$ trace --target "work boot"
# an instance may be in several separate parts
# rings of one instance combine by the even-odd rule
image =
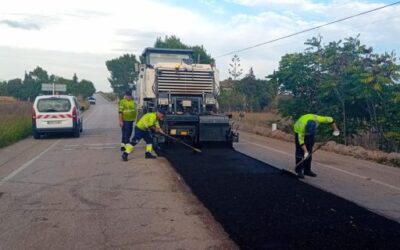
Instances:
[[[145,158],[148,159],[154,159],[157,157],[153,155],[149,152],[146,152],[145,154]]]
[[[124,161],[128,161],[128,153],[124,152],[122,155],[122,160]]]
[[[305,175],[312,177],[316,177],[318,175],[310,170],[309,171],[305,171],[304,174]]]
[[[295,172],[297,173],[297,177],[302,179],[303,177],[304,179],[304,170],[301,164],[297,166],[296,165]]]
[[[304,174],[302,169],[298,169],[300,170],[296,170],[297,176],[299,179],[303,179],[304,178]]]

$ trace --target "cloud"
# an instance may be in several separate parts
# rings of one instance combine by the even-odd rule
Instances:
[[[40,25],[34,22],[24,21],[6,20],[1,20],[0,23],[8,26],[12,28],[27,30],[40,30]]]
[[[35,59],[39,60],[40,56],[32,51],[40,50],[44,59],[51,61],[50,66],[61,68],[68,64],[71,72],[74,65],[78,65],[78,58],[92,58],[94,54],[114,55],[103,60],[97,60],[95,64],[99,71],[97,78],[88,78],[98,82],[107,82],[106,77],[108,73],[104,65],[105,60],[117,57],[124,53],[132,53],[139,56],[145,47],[151,47],[158,36],[176,35],[185,43],[191,45],[203,45],[211,55],[215,57],[231,51],[240,49],[287,35],[331,21],[384,5],[376,2],[334,0],[336,1],[286,0],[227,0],[223,1],[209,0],[198,0],[197,9],[186,2],[184,6],[173,0],[167,1],[145,0],[137,1],[125,0],[91,2],[79,0],[61,1],[40,0],[34,1],[13,0],[4,8],[0,8],[0,15],[4,21],[36,24],[41,32],[30,32],[38,29],[11,28],[10,24],[1,22],[0,29],[2,35],[0,46],[10,46],[27,49],[26,53],[35,53]],[[281,55],[304,50],[304,40],[322,34],[324,43],[360,34],[362,42],[380,51],[400,50],[399,44],[395,42],[400,40],[400,19],[399,15],[400,7],[392,7],[356,18],[250,50],[239,54],[245,73],[252,66],[258,78],[263,77],[277,68]],[[217,58],[217,62],[222,78],[226,78],[228,65],[231,56]],[[47,55],[55,55],[52,51],[58,51],[62,57],[56,61]],[[84,74],[87,64],[78,69]],[[67,56],[72,52],[83,56]],[[17,66],[17,58],[11,62]],[[89,66],[88,71],[94,73],[93,69]]]
[[[293,9],[299,11],[317,12],[320,13],[324,12],[326,9],[326,5],[322,3],[315,3],[314,1],[306,0],[226,0],[226,1],[244,6],[257,8],[274,9]]]
[[[115,41],[120,45],[112,50],[127,53],[134,53],[140,55],[144,48],[153,46],[154,42],[156,41],[157,37],[163,37],[168,34],[162,32],[144,31],[139,30],[135,29],[119,29],[114,33],[117,38]]]
[[[25,71],[28,72],[39,66],[46,70],[48,73],[67,78],[72,78],[75,72],[80,79],[85,79],[93,81],[97,90],[111,91],[110,85],[107,79],[109,73],[106,68],[105,62],[118,56],[118,54],[104,54],[78,53],[55,51],[36,49],[27,49],[4,46],[0,46],[0,78],[4,79],[23,78]]]
[[[110,15],[110,13],[103,11],[98,11],[81,9],[78,9],[69,11],[63,13],[63,15],[68,16],[84,19],[88,19],[105,17],[109,15]]]

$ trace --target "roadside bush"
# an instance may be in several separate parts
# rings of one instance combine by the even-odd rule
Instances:
[[[32,131],[31,126],[31,103],[27,102],[17,102],[1,103],[0,101],[0,115],[2,118],[0,121],[0,148],[11,144],[30,135]]]

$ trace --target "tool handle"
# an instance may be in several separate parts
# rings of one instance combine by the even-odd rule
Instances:
[[[194,147],[174,137],[169,135],[169,134],[164,133],[163,135],[173,140],[186,146],[190,148],[195,151],[200,153],[201,151],[201,150]]]
[[[297,163],[295,167],[299,166],[301,164],[310,157],[311,157],[311,155],[321,148],[323,146],[329,141],[333,138],[332,134],[327,140],[320,144],[311,152],[309,154],[306,158],[304,158],[298,163]]]

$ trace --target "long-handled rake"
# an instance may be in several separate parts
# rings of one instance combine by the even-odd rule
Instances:
[[[297,167],[310,157],[313,154],[329,142],[333,137],[333,135],[327,139],[327,140],[320,144],[316,147],[313,150],[307,157],[303,159],[295,165],[295,169]],[[297,174],[293,173],[293,172],[282,168],[281,170],[282,172],[283,173],[297,178]]]
[[[302,163],[310,157],[311,157],[312,153],[313,154],[329,142],[333,137],[334,136],[330,136],[327,140],[320,144],[314,149],[313,150],[310,154],[309,152],[309,155],[301,160],[301,161],[296,164],[295,168],[302,164]]]
[[[170,134],[163,133],[162,135],[168,138],[185,146],[190,148],[196,152],[200,153],[202,152],[201,150],[190,145],[174,137],[169,135]]]

